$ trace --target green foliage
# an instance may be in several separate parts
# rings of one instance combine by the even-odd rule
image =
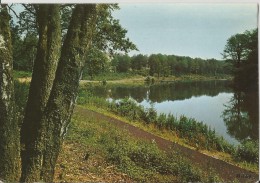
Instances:
[[[32,73],[31,72],[23,71],[18,71],[14,70],[13,75],[15,76],[13,77],[17,79],[18,78],[25,78],[33,76],[32,75]]]
[[[155,80],[153,77],[149,76],[148,75],[145,79],[145,82],[149,84],[154,84]]]
[[[235,87],[236,87],[244,91],[245,89],[246,91],[253,90],[251,91],[259,89],[258,88],[258,33],[258,29],[254,29],[250,31],[245,31],[244,33],[231,36],[227,41],[226,45],[223,52],[223,56],[227,63],[229,63],[232,68],[233,73],[234,77],[234,81]]]
[[[188,160],[184,158],[177,152],[166,153],[158,148],[158,146],[154,143],[136,139],[128,134],[128,132],[123,130],[119,130],[105,121],[100,120],[90,117],[86,117],[80,114],[76,114],[73,118],[74,119],[68,132],[67,140],[74,142],[83,143],[88,147],[87,152],[90,158],[99,154],[103,156],[107,162],[113,163],[121,171],[125,173],[135,181],[140,182],[170,182],[174,180],[178,182],[210,182],[214,176],[215,180],[220,180],[216,174],[212,171],[204,172],[192,165]]]
[[[224,75],[230,74],[230,69],[228,64],[223,61],[219,61],[214,59],[210,59],[204,60],[200,58],[194,58],[180,56],[170,55],[156,54],[152,54],[149,56],[139,54],[134,56],[130,57],[130,62],[128,56],[124,55],[115,55],[111,61],[111,65],[113,72],[128,72],[131,66],[132,71],[139,75],[146,76],[149,74],[151,76],[157,76],[158,78],[163,77],[167,77],[171,75],[178,76],[186,74],[195,74],[218,77]]]
[[[139,70],[139,71],[148,66],[148,57],[146,55],[138,54],[138,55],[131,57],[131,68],[134,70]]]
[[[112,12],[119,9],[118,5],[116,4],[98,4],[97,7],[97,21],[96,25],[97,27],[94,33],[93,40],[93,46],[98,49],[110,54],[111,55],[113,55],[119,51],[127,53],[128,52],[132,50],[137,50],[137,47],[126,37],[127,31],[127,30],[123,28],[120,24],[119,20],[114,18],[112,15]]]
[[[157,114],[156,110],[152,106],[152,108],[145,109],[137,104],[133,99],[125,98],[122,100],[109,102],[104,99],[98,98],[93,96],[89,98],[88,103],[111,111],[118,115],[122,116],[134,121],[141,121],[145,124],[153,124],[160,130],[164,129],[174,131],[180,138],[186,139],[186,143],[198,149],[215,150],[228,153],[234,156],[238,161],[240,156],[240,158],[249,162],[253,162],[258,156],[258,149],[246,148],[249,150],[245,152],[245,145],[239,147],[237,151],[235,146],[230,144],[222,137],[216,134],[214,130],[209,127],[201,122],[197,122],[195,119],[189,118],[181,115],[179,119],[174,116],[170,114],[168,116],[164,114]],[[82,105],[87,103],[81,102]],[[250,142],[255,143],[254,140]],[[248,146],[251,147],[249,142]],[[84,96],[84,94],[81,95]]]
[[[84,105],[88,104],[89,105],[94,105],[101,108],[107,108],[109,105],[109,103],[103,98],[98,97],[94,96],[93,96],[91,92],[87,91],[84,89],[80,89],[77,101],[77,104],[81,105],[85,104]]]
[[[90,48],[92,49],[89,49],[86,60],[83,72],[87,72],[85,74],[89,75],[92,80],[94,76],[98,74],[102,73],[106,71],[108,67],[108,56],[104,53],[101,51],[94,48]]]
[[[31,33],[28,33],[24,36],[22,36],[19,32],[19,26],[11,24],[12,25],[11,29],[13,48],[13,58],[14,60],[13,65],[14,69],[24,71],[32,71],[34,61],[36,54],[36,50],[38,39],[36,35]]]
[[[259,161],[259,143],[258,141],[254,141],[246,140],[242,142],[242,143],[240,147],[239,145],[235,153],[235,157],[240,160],[244,160],[253,163],[258,163]]]
[[[131,64],[130,66],[131,62],[130,57],[127,55],[119,55],[119,54],[115,56],[112,61],[114,68],[115,66],[116,72],[128,72],[130,68]]]

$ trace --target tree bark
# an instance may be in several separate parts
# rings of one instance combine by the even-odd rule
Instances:
[[[45,149],[43,159],[42,179],[46,182],[52,182],[54,175],[54,171],[56,163],[66,130],[70,121],[78,91],[79,83],[81,76],[88,49],[91,43],[91,39],[95,22],[95,5],[89,4],[83,5],[76,5],[72,15],[72,18],[70,24],[61,53],[61,57],[58,66],[56,75],[50,97],[43,115],[42,123],[46,124],[44,132],[45,136]]]
[[[13,63],[12,54],[11,37],[9,21],[11,16],[8,13],[6,5],[0,5],[0,179],[10,182],[18,181],[20,174],[20,147],[19,132],[18,123],[15,112],[14,89],[13,75],[12,70]]]
[[[39,39],[38,43],[36,59],[34,65],[32,77],[27,104],[25,112],[25,116],[21,130],[21,142],[23,146],[22,153],[22,171],[21,182],[32,182],[40,180],[40,174],[42,163],[41,155],[44,145],[41,141],[36,141],[40,138],[42,138],[40,132],[43,125],[41,120],[43,112],[46,106],[52,87],[55,76],[58,61],[60,56],[61,40],[61,29],[60,22],[59,5],[50,5],[47,4],[43,5],[39,5],[36,17],[39,28],[38,30],[39,34]]]

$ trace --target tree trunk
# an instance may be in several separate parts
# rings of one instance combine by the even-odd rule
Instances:
[[[21,143],[23,144],[22,155],[22,173],[21,182],[31,182],[40,180],[40,173],[42,162],[41,156],[44,145],[41,141],[37,141],[41,135],[40,132],[41,128],[45,124],[41,124],[41,120],[43,112],[46,106],[51,90],[55,76],[58,61],[60,56],[61,40],[61,29],[60,22],[59,5],[39,5],[39,8],[37,12],[37,22],[39,26],[39,38],[36,58],[33,70],[32,80],[31,82],[27,104],[25,112],[25,116],[21,130]]]
[[[86,5],[76,5],[72,15],[72,17],[66,38],[62,49],[60,61],[57,69],[56,78],[55,77],[53,88],[42,119],[44,124],[47,124],[45,131],[46,138],[45,139],[46,144],[44,153],[43,162],[42,177],[45,182],[51,182],[53,179],[55,166],[67,127],[70,121],[78,91],[79,83],[81,76],[88,49],[91,43],[92,32],[95,25],[95,5],[88,4]]]
[[[10,182],[18,181],[20,174],[20,158],[19,160],[20,152],[20,146],[19,133],[18,122],[15,116],[14,87],[12,68],[13,66],[12,51],[11,40],[11,36],[9,23],[10,17],[8,13],[6,5],[0,5],[0,180],[4,180]]]

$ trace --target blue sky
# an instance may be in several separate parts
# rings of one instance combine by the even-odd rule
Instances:
[[[246,30],[250,30],[257,27],[257,3],[245,4],[218,4],[209,3],[205,4],[193,3],[187,3],[185,4],[179,3],[125,3],[119,5],[121,9],[115,12],[114,13],[114,17],[119,19],[122,26],[128,30],[127,36],[137,45],[139,52],[130,52],[130,55],[141,53],[144,54],[160,53],[194,57],[223,59],[222,58],[221,54],[228,38],[237,33],[241,33]]]

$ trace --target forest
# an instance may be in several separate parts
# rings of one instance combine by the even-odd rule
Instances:
[[[127,37],[127,30],[120,25],[119,21],[112,16],[112,12],[120,8],[115,4],[33,4],[13,5],[0,4],[0,63],[2,67],[0,67],[0,181],[15,182],[53,182],[55,175],[55,171],[59,156],[62,151],[64,141],[69,130],[70,124],[75,127],[72,118],[77,101],[80,84],[80,80],[89,77],[93,79],[98,75],[104,73],[126,73],[130,72],[143,76],[164,77],[191,74],[210,76],[222,76],[231,75],[233,79],[233,87],[244,94],[240,97],[247,96],[248,91],[258,91],[258,29],[251,30],[231,36],[228,40],[223,51],[223,60],[194,58],[183,56],[156,54],[147,55],[141,54],[130,56],[126,53],[139,48]],[[107,143],[108,161],[120,163],[128,160],[125,164],[133,169],[140,165],[142,161],[151,166],[150,173],[155,171],[160,173],[159,177],[165,174],[172,176],[183,176],[177,180],[189,181],[212,181],[200,171],[195,170],[192,166],[181,158],[174,155],[174,159],[160,152],[153,146],[141,145],[144,149],[137,148],[133,149],[127,146],[118,145],[121,141],[120,137],[125,135],[115,133],[112,145]],[[241,159],[250,162],[258,159],[254,145],[250,144],[237,149],[227,146],[222,147],[223,140],[214,136],[215,132],[210,130],[202,124],[184,117],[179,122],[173,116],[155,115],[156,120],[151,123],[150,119],[145,121],[156,125],[160,128],[178,129],[178,133],[186,138],[196,136],[196,131],[189,135],[185,129],[193,130],[200,126],[199,130],[212,138],[212,143],[206,148],[226,151],[234,154]],[[31,80],[25,84],[19,82],[18,78],[13,75],[18,71],[28,72]],[[168,90],[165,95],[175,98],[181,98],[190,97],[189,93],[184,92],[182,96],[173,95]],[[121,108],[125,107],[112,104],[114,111],[122,113]],[[109,131],[100,142],[105,144],[110,138]],[[128,154],[120,146],[130,151],[130,155],[134,163],[127,159]],[[16,12],[15,5],[23,8],[22,12]],[[162,123],[167,120],[173,123],[170,127]],[[214,86],[209,85],[207,93],[214,94],[211,90]],[[145,114],[144,110],[134,105],[141,114]],[[194,126],[182,126],[182,121]],[[144,154],[148,154],[148,160],[142,159]],[[166,169],[160,162],[167,164]],[[166,96],[160,96],[163,100]],[[71,128],[75,131],[80,129]],[[124,142],[128,140],[123,137]],[[24,90],[24,85],[26,92],[19,90]]]

